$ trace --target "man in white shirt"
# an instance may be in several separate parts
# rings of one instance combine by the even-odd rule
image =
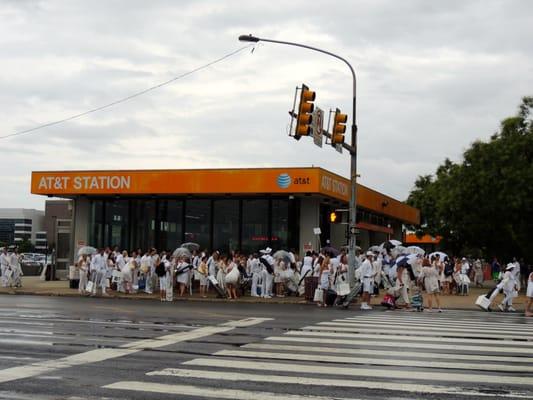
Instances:
[[[259,261],[263,264],[262,279],[262,288],[261,292],[263,298],[271,298],[272,296],[273,277],[274,267],[274,259],[270,254],[272,249],[268,247],[264,250],[259,251],[262,254]]]
[[[251,297],[259,297],[257,290],[258,286],[262,284],[261,277],[262,279],[262,265],[259,260],[255,253],[250,260],[250,272],[252,276]]]
[[[93,287],[91,295],[95,296],[97,292],[97,288],[100,288],[103,296],[107,296],[106,289],[106,281],[105,277],[107,272],[107,258],[105,255],[104,249],[99,249],[98,253],[92,257],[90,267],[91,275],[91,279],[93,282]]]
[[[374,278],[374,274],[372,262],[373,262],[374,255],[370,250],[366,254],[366,258],[359,268],[360,272],[360,276],[363,284],[363,292],[362,299],[361,310],[370,310],[373,308],[368,304],[370,301],[370,296],[373,291]]]
[[[8,280],[7,275],[9,268],[10,262],[10,258],[7,252],[7,248],[3,248],[1,253],[0,256],[0,267],[2,286],[7,288],[9,279]]]

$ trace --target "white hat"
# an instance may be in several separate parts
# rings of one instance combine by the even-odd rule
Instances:
[[[506,271],[511,270],[515,268],[515,265],[511,263],[509,263],[508,265],[507,263]]]
[[[272,250],[270,247],[265,248],[267,249],[261,250],[260,249],[260,253],[265,254],[270,254]]]
[[[462,261],[466,261],[466,258],[464,257],[463,256]]]
[[[371,251],[367,251],[366,254],[366,256],[374,256],[374,253]]]

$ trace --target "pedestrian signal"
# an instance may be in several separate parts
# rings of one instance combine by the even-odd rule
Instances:
[[[314,106],[313,101],[315,100],[316,94],[315,92],[310,90],[305,84],[302,84],[300,96],[300,101],[298,109],[297,121],[294,135],[295,139],[299,140],[301,136],[309,136],[312,132],[311,124],[312,122],[312,115],[311,115],[314,110]]]
[[[330,212],[329,217],[330,223],[336,223],[340,222],[339,220],[339,216],[335,211],[331,211],[333,212]]]
[[[347,119],[349,117],[345,114],[342,114],[340,109],[336,108],[333,120],[333,128],[331,134],[331,145],[335,147],[336,145],[344,143]]]

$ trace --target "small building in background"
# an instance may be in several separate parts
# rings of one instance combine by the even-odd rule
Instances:
[[[43,230],[45,211],[35,209],[13,208],[0,208],[0,243],[8,246],[19,245],[26,240],[30,242],[32,245],[36,245],[37,233]]]

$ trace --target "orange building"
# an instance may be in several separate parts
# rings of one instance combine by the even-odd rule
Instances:
[[[335,247],[346,244],[347,213],[340,210],[341,224],[331,224],[328,219],[329,211],[347,209],[350,191],[349,180],[320,168],[277,168],[178,170],[44,171],[32,172],[31,193],[74,200],[72,254],[77,246],[88,244],[96,247],[116,245],[125,249],[147,248],[153,246],[159,249],[173,249],[182,242],[193,241],[208,249],[253,251],[269,246],[274,249],[289,248],[302,252],[310,245],[316,249],[319,240],[323,243],[329,238]],[[357,195],[358,242],[362,247],[391,238],[401,239],[402,224],[419,224],[419,211],[397,200],[359,184]],[[320,238],[314,235],[313,228],[322,228]]]

